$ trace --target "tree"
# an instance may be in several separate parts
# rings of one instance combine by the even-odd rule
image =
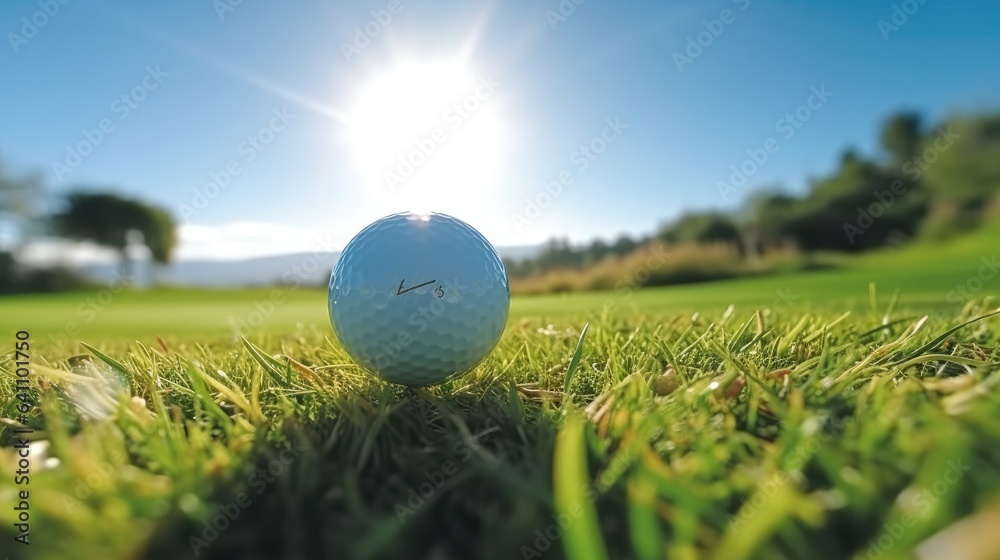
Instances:
[[[10,251],[14,246],[21,244],[33,234],[39,233],[40,225],[44,221],[37,219],[42,211],[43,192],[40,177],[33,174],[15,177],[7,173],[2,161],[0,161],[0,250]]]
[[[948,121],[938,129],[928,134],[923,147],[930,153],[934,153],[934,160],[922,157],[908,165],[906,171],[913,175],[921,172],[936,199],[951,202],[966,208],[977,209],[1000,192],[1000,114],[967,118],[958,118]]]
[[[0,292],[15,291],[20,283],[17,271],[17,255],[30,237],[37,232],[41,220],[36,219],[40,211],[42,195],[41,183],[37,175],[30,175],[15,177],[7,173],[2,161],[0,161]]]
[[[897,166],[912,159],[917,152],[922,142],[922,119],[919,114],[910,112],[896,114],[884,123],[881,133],[881,143],[883,148],[889,155],[893,164]]]
[[[665,227],[660,234],[660,239],[673,244],[694,243],[727,243],[738,244],[741,238],[739,229],[731,217],[721,212],[706,212],[702,213],[687,213],[675,222]]]
[[[841,158],[841,167],[834,174],[813,182],[807,196],[793,207],[783,227],[783,234],[796,240],[799,247],[808,251],[827,250],[855,252],[877,248],[914,234],[927,211],[927,200],[921,182],[914,182],[896,171],[882,167],[849,152]]]
[[[641,244],[646,243],[643,241],[637,241],[626,235],[620,235],[610,248],[612,253],[617,256],[624,256],[631,252]]]
[[[800,202],[797,198],[785,193],[779,186],[762,189],[749,195],[742,212],[736,216],[742,234],[744,250],[751,258],[761,257],[775,247],[779,247],[786,241],[787,223],[796,210]]]
[[[588,264],[600,261],[602,259],[606,256],[611,253],[611,248],[602,240],[598,239],[593,242],[585,249],[584,258],[584,262]]]
[[[176,243],[176,227],[172,216],[165,209],[109,193],[75,192],[68,195],[66,207],[52,219],[58,233],[74,239],[86,240],[118,250],[121,254],[123,266],[127,263],[126,249],[130,231],[141,231],[156,263],[165,264],[170,262]]]
[[[37,212],[41,194],[41,184],[38,176],[34,175],[19,177],[14,177],[7,174],[2,161],[0,161],[0,213],[27,218],[33,217]]]

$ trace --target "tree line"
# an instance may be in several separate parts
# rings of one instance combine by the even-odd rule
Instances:
[[[837,168],[829,175],[811,179],[805,193],[794,195],[779,187],[762,188],[749,195],[738,211],[711,210],[686,212],[676,219],[661,225],[655,233],[638,239],[622,237],[609,244],[601,239],[576,247],[564,239],[550,240],[536,257],[506,263],[512,277],[529,277],[558,269],[586,267],[611,257],[622,258],[655,242],[670,245],[724,244],[736,247],[739,258],[751,260],[791,247],[804,252],[829,251],[855,253],[908,242],[918,237],[944,237],[977,227],[985,220],[1000,216],[1000,113],[957,115],[930,127],[919,113],[903,111],[888,118],[879,129],[880,151],[868,158],[851,148],[841,154]]]

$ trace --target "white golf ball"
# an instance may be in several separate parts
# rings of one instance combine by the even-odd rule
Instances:
[[[506,325],[510,301],[509,283],[502,260],[489,242],[468,224],[448,215],[402,213],[388,216],[371,224],[354,237],[343,250],[331,277],[329,295],[330,314],[335,334],[350,356],[359,364],[390,382],[411,386],[433,385],[473,368],[495,347]]]

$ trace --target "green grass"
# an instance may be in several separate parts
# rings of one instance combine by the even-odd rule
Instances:
[[[0,554],[16,558],[710,558],[848,558],[860,553],[905,559],[916,545],[969,516],[995,510],[1000,499],[1000,317],[989,317],[1000,277],[966,302],[947,295],[976,274],[982,257],[991,257],[991,232],[954,243],[869,255],[840,270],[674,288],[518,298],[498,349],[472,372],[438,387],[414,391],[390,386],[358,370],[330,336],[322,291],[289,290],[244,341],[233,326],[247,320],[270,291],[164,291],[116,294],[92,316],[77,308],[95,293],[0,300],[0,326],[13,346],[15,329],[32,330],[35,391],[42,412],[30,419],[34,439],[49,442],[31,457],[31,547],[13,544],[15,451],[8,445],[1,454]],[[0,417],[16,418],[12,353],[0,358]],[[65,335],[68,321],[79,322],[80,334]],[[7,422],[0,434],[8,442],[13,424]]]

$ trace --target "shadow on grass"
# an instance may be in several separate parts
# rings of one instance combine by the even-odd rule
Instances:
[[[436,399],[404,391],[393,401],[372,410],[354,408],[310,424],[287,422],[281,433],[260,439],[252,465],[206,500],[205,515],[198,522],[181,514],[152,539],[146,558],[361,558],[520,558],[520,546],[531,543],[535,529],[548,525],[551,514],[551,451],[556,428],[537,411],[524,416],[500,398],[477,401],[470,395]]]

